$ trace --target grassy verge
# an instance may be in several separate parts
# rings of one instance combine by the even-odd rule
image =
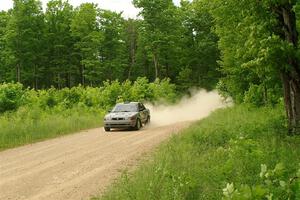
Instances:
[[[0,150],[2,150],[36,142],[39,141],[64,135],[88,128],[93,128],[101,126],[104,113],[97,111],[76,108],[72,109],[59,111],[59,110],[46,111],[36,108],[31,109],[25,108],[21,108],[16,112],[12,113],[8,113],[5,115],[0,116]]]
[[[272,186],[267,186],[268,182],[264,182],[260,176],[261,168],[261,164],[265,164],[269,168],[273,169],[277,165],[284,171],[282,179],[295,175],[299,168],[300,160],[300,137],[287,137],[286,133],[283,108],[252,108],[245,106],[237,106],[237,107],[220,110],[214,113],[209,117],[197,123],[182,134],[174,137],[169,141],[161,146],[154,154],[154,158],[144,163],[136,171],[131,174],[125,172],[119,180],[108,190],[104,196],[98,199],[110,200],[113,199],[180,199],[221,199],[224,197],[223,190],[229,183],[234,183],[234,187],[229,188],[229,198],[225,197],[224,199],[266,199],[267,194],[271,193],[271,187],[279,199],[287,199],[286,193],[282,192],[276,185],[275,181],[270,183]],[[245,196],[234,197],[233,193],[238,193],[235,188],[242,188],[240,194]],[[267,177],[266,172],[264,172],[261,177]],[[290,198],[296,200],[300,196]],[[300,192],[299,183],[298,188]]]

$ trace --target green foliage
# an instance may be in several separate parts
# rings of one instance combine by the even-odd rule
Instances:
[[[171,84],[169,80],[157,80],[152,84],[145,78],[139,78],[136,82],[126,81],[122,83],[118,81],[111,81],[104,82],[103,86],[99,88],[87,87],[80,86],[71,88],[65,88],[60,90],[53,88],[46,90],[36,90],[24,89],[21,84],[0,84],[0,150],[25,144],[74,132],[83,129],[102,126],[102,118],[106,111],[112,108],[117,102],[132,101],[136,101],[153,102],[159,100],[163,100],[167,102],[174,102],[177,96],[175,90],[175,85]]]
[[[223,190],[224,200],[243,200],[266,199],[270,200],[275,199],[296,199],[300,198],[300,169],[295,173],[294,173],[292,177],[287,177],[288,173],[287,169],[285,169],[283,163],[278,163],[273,170],[268,170],[266,165],[264,164],[261,165],[261,171],[259,175],[261,179],[261,183],[257,185],[250,186],[246,185],[242,185],[238,188],[234,188],[234,184],[227,184]]]
[[[77,64],[80,66],[81,75],[81,84],[85,85],[87,80],[91,84],[97,83],[97,78],[93,74],[99,66],[100,64],[98,56],[98,47],[102,38],[102,36],[98,29],[99,26],[96,20],[97,18],[97,5],[90,3],[85,3],[80,6],[75,12],[75,16],[72,20],[71,27],[72,36],[76,39],[76,43],[74,45],[75,48],[80,61],[81,62]]]
[[[220,74],[217,69],[220,66],[217,62],[220,57],[220,53],[218,47],[218,38],[214,30],[215,23],[207,5],[204,1],[196,1],[191,2],[187,1],[182,1],[181,4],[180,14],[183,26],[182,32],[181,34],[183,35],[179,41],[183,50],[182,54],[186,56],[181,57],[180,65],[180,70],[178,73],[178,79],[176,83],[179,85],[183,84],[183,88],[189,86],[189,87],[196,86],[205,88],[209,90],[214,89],[219,78]],[[186,70],[190,70],[193,73],[188,74]],[[180,80],[185,76],[186,76],[184,80]],[[184,48],[187,44],[188,48]]]
[[[171,72],[168,66],[173,64],[171,59],[177,59],[173,55],[177,55],[176,48],[176,40],[178,41],[180,37],[180,19],[178,16],[178,10],[173,3],[172,0],[156,0],[152,1],[142,0],[133,0],[134,5],[141,9],[140,14],[143,16],[144,20],[142,24],[143,30],[141,33],[147,54],[152,58],[155,75],[154,79],[162,77],[167,77]]]
[[[63,78],[75,73],[77,69],[75,65],[74,61],[76,61],[73,51],[75,51],[74,46],[74,40],[71,34],[71,25],[74,14],[73,8],[67,1],[59,0],[50,0],[47,5],[47,9],[45,13],[45,42],[47,45],[44,54],[48,56],[46,56],[44,65],[47,66],[42,77],[38,77],[43,79],[39,79],[39,84],[36,88],[40,88],[40,84],[47,85],[47,80],[52,80],[52,84],[60,88],[64,86],[72,87],[69,79]],[[47,76],[47,79],[44,77]]]
[[[125,31],[125,20],[122,18],[121,13],[117,13],[105,10],[98,10],[99,19],[99,23],[100,29],[103,35],[103,39],[98,47],[101,59],[101,70],[100,77],[103,79],[107,79],[112,80],[119,79],[124,80],[123,76],[127,73],[126,70],[128,64],[128,58],[127,54],[130,55],[126,51],[126,47],[125,45],[126,41],[124,33]]]
[[[150,102],[154,102],[159,100],[163,100],[170,103],[175,101],[177,96],[175,91],[176,89],[175,85],[171,84],[170,80],[166,79],[162,80],[157,79],[154,83],[149,83],[148,79],[144,77],[140,77],[134,82],[126,81],[122,83],[118,81],[109,82],[105,82],[103,87],[99,88],[102,92],[100,104],[103,107],[109,107],[113,106],[116,102],[121,100],[124,101],[133,101]]]
[[[3,11],[1,11],[0,14],[0,67],[0,82],[10,81],[9,80],[11,75],[8,72],[8,68],[7,63],[8,61],[7,56],[8,50],[7,50],[5,34],[7,30],[7,26],[9,17],[9,14]]]
[[[244,93],[244,97],[243,102],[250,104],[257,105],[255,106],[271,105],[275,105],[280,102],[280,87],[277,87],[276,89],[276,85],[272,88],[267,88],[267,86],[265,85],[258,85],[250,84],[249,90]]]
[[[154,97],[153,92],[149,86],[150,86],[148,80],[145,78],[140,78],[135,81],[132,88],[131,93],[132,96],[140,101],[143,101],[152,99]],[[161,83],[159,81],[155,83],[158,85]]]
[[[41,2],[37,0],[14,0],[14,8],[11,12],[7,25],[7,29],[5,33],[7,55],[5,55],[8,66],[16,66],[16,70],[13,68],[9,68],[8,71],[11,72],[15,70],[16,77],[15,81],[20,82],[22,81],[25,84],[34,86],[35,81],[40,74],[40,70],[42,70],[43,66],[44,35],[43,33],[44,27],[44,15],[42,11]],[[25,73],[28,76],[24,76]]]
[[[14,0],[14,7],[9,11],[0,12],[0,83],[14,81],[22,83],[24,86],[39,89],[72,87],[80,84],[84,86],[100,87],[105,80],[113,81],[117,79],[122,82],[128,79],[133,81],[140,77],[147,77],[152,83],[156,78],[163,79],[168,79],[172,82],[183,86],[176,88],[185,93],[187,87],[200,87],[213,90],[219,76],[217,70],[219,54],[216,35],[212,30],[214,24],[212,16],[205,7],[204,3],[183,1],[180,7],[175,6],[172,0],[157,0],[153,1],[137,0],[133,2],[141,11],[142,19],[126,19],[119,13],[106,10],[93,3],[84,3],[75,8],[66,0],[50,0],[47,4],[46,12],[41,9],[41,0]],[[194,73],[186,73],[187,68]]]
[[[141,0],[134,0],[134,5],[141,9],[140,15],[144,17],[139,24],[137,46],[138,44],[136,61],[138,66],[144,66],[146,73],[150,75],[152,81],[158,78],[169,78],[179,86],[178,89],[182,92],[186,92],[185,88],[190,87],[202,87],[208,89],[213,89],[219,76],[217,69],[217,61],[219,57],[219,52],[217,46],[217,39],[216,35],[212,30],[213,24],[213,19],[203,3],[197,1],[191,2],[183,0],[180,7],[175,6],[171,0],[166,1],[160,0],[151,1]]]
[[[221,52],[221,56],[220,65],[223,76],[221,80],[222,84],[221,90],[233,98],[236,103],[248,102],[258,105],[274,104],[279,99],[283,96],[282,90],[282,80],[279,73],[288,72],[292,66],[288,63],[290,59],[295,59],[298,50],[285,38],[287,31],[283,25],[280,9],[286,8],[290,15],[293,16],[293,10],[288,10],[296,4],[296,1],[262,1],[261,2],[232,0],[228,1],[215,0],[217,1],[205,1],[207,7],[215,20],[215,31],[219,38],[219,48]],[[295,10],[298,10],[296,5]]]
[[[4,84],[0,85],[0,114],[7,111],[13,111],[19,108],[22,104],[23,98],[25,91],[23,90],[23,86],[20,84]]]
[[[150,84],[147,78],[143,77],[144,78],[139,78],[134,82],[126,81],[122,83],[118,81],[108,81],[104,82],[102,87],[98,88],[80,86],[71,88],[66,88],[59,90],[52,88],[45,90],[36,90],[24,89],[21,84],[4,84],[0,85],[0,98],[1,112],[16,110],[21,106],[34,107],[38,107],[44,110],[55,109],[56,107],[64,109],[70,109],[76,107],[96,108],[105,110],[115,105],[115,103],[121,99],[124,101],[131,101],[154,102],[158,100],[164,100],[168,102],[174,102],[176,99],[176,87],[167,79],[159,81],[158,79],[154,82]]]
[[[157,100],[161,100],[165,101],[169,103],[175,102],[177,98],[177,96],[175,92],[176,86],[175,85],[170,83],[170,79],[165,79],[161,81],[159,79],[155,79],[157,80],[153,83],[150,83],[149,88],[152,93],[153,97],[153,99]]]
[[[57,108],[50,110],[45,111],[44,109],[37,107],[21,107],[18,111],[12,114],[7,113],[3,115],[0,115],[0,150],[2,150],[36,142],[51,138],[57,137],[76,132],[84,129],[100,127],[102,124],[102,119],[104,115],[104,112],[100,110],[94,109],[78,108],[80,107],[69,109],[61,109]]]
[[[154,157],[144,163],[135,171],[131,173],[125,172],[121,178],[113,185],[101,199],[213,199],[223,199],[223,188],[227,188],[225,192],[230,193],[238,188],[240,195],[238,199],[245,199],[243,193],[246,197],[250,187],[258,194],[266,189],[270,189],[275,197],[282,197],[281,200],[288,196],[275,196],[283,194],[298,194],[298,179],[291,182],[291,192],[288,188],[289,179],[295,177],[300,163],[299,151],[300,137],[291,138],[284,135],[285,129],[284,111],[283,107],[269,108],[258,108],[242,105],[216,111],[207,118],[202,120],[164,144],[154,153]],[[268,166],[274,166],[281,162],[284,168],[279,165],[273,170],[263,171],[264,178],[259,178],[260,167],[263,163]],[[285,181],[286,189],[282,190],[279,181]],[[273,181],[271,185],[267,186],[266,180]],[[256,199],[267,199],[266,197]],[[260,185],[264,187],[255,187]]]
[[[247,92],[245,93],[244,98],[244,102],[247,103],[253,103],[254,105],[261,106],[264,104],[264,88],[261,87],[261,85],[257,86],[258,85],[250,85],[250,86]]]
[[[191,77],[193,73],[192,69],[191,69],[187,67],[185,68],[183,68],[179,73],[177,77],[177,84],[178,84],[181,91],[185,91],[191,88],[194,84],[190,82],[189,78]]]

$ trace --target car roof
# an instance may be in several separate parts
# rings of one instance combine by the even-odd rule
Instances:
[[[129,104],[139,104],[141,102],[125,102],[121,103],[117,103],[120,105]]]
[[[123,104],[139,104],[141,102],[123,102],[125,103],[120,103]]]

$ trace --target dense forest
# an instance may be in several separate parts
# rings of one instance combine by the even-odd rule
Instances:
[[[59,89],[81,85],[94,87],[103,86],[104,81],[112,81],[117,79],[121,82],[128,80],[134,81],[139,77],[145,77],[152,82],[158,79],[169,79],[172,84],[176,84],[177,91],[185,91],[192,87],[199,87],[207,89],[217,88],[225,97],[231,97],[235,103],[249,103],[257,106],[268,105],[274,105],[284,101],[287,115],[289,131],[295,133],[300,131],[300,90],[299,43],[298,34],[299,30],[300,4],[298,0],[276,0],[272,1],[234,0],[225,1],[219,0],[196,0],[192,1],[182,0],[180,6],[176,6],[172,0],[133,0],[133,4],[140,9],[140,15],[135,19],[126,19],[119,13],[101,9],[101,5],[85,3],[75,8],[66,0],[52,0],[48,2],[47,7],[44,11],[39,0],[15,0],[12,10],[0,12],[0,82],[18,82],[35,89],[46,89],[52,87]]]
[[[216,34],[212,32],[212,20],[206,11],[193,10],[195,6],[185,2],[182,7],[176,7],[171,0],[167,1],[137,1],[133,3],[138,7],[145,7],[139,19],[126,19],[121,16],[123,14],[101,9],[101,5],[97,5],[90,3],[85,3],[75,8],[66,1],[60,0],[50,0],[44,13],[39,0],[14,0],[14,8],[6,12],[0,12],[0,82],[18,82],[36,89],[48,88],[52,86],[59,88],[76,86],[80,84],[86,86],[98,86],[107,80],[134,80],[142,75],[153,81],[157,78],[170,78],[172,82],[177,83],[184,89],[193,86],[200,86],[211,89],[216,83],[218,76],[216,71],[219,54]]]

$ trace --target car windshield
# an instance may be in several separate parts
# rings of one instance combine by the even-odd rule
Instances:
[[[138,112],[138,106],[135,104],[119,104],[117,105],[116,105],[112,111],[113,112]]]

